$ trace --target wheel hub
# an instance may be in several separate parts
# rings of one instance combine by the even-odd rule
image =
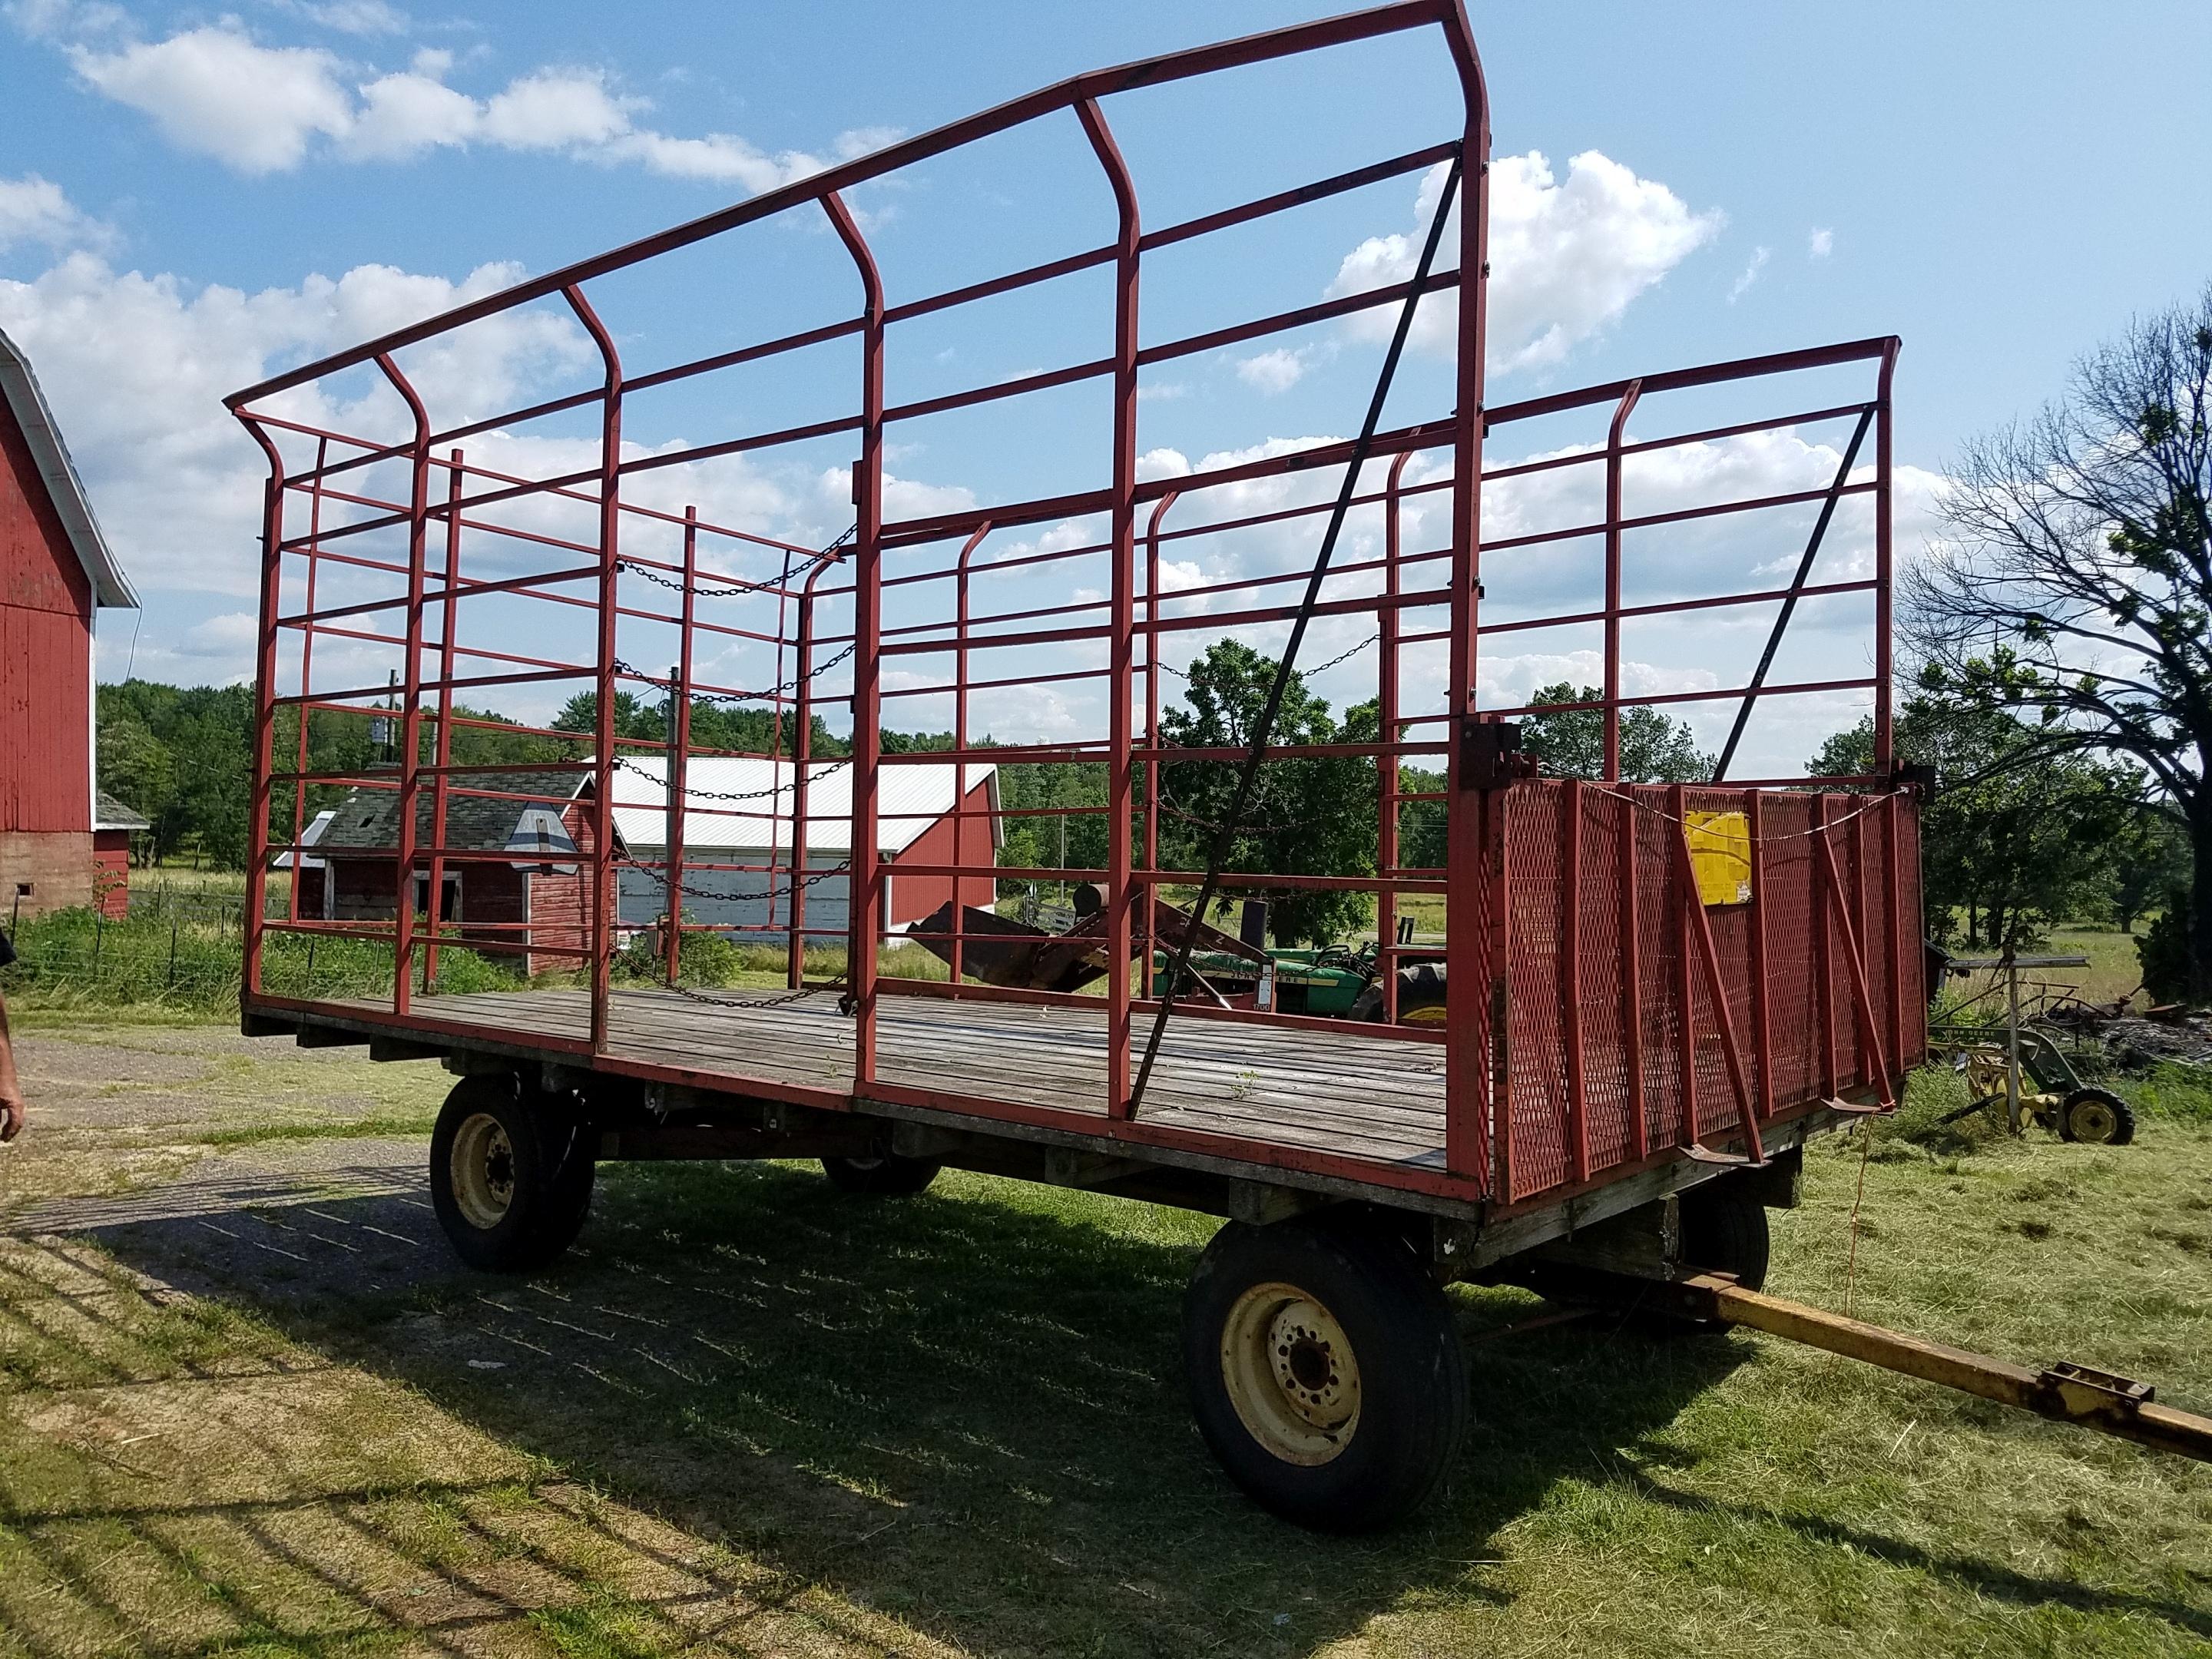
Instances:
[[[505,1128],[489,1113],[476,1113],[465,1121],[455,1135],[451,1157],[452,1188],[457,1206],[470,1225],[487,1231],[503,1221],[514,1199],[515,1163],[513,1145]]]
[[[1340,1324],[1325,1305],[1297,1286],[1276,1283],[1252,1286],[1234,1304],[1224,1326],[1220,1362],[1229,1399],[1244,1426],[1272,1455],[1286,1462],[1310,1466],[1331,1462],[1348,1445],[1356,1430],[1361,1403],[1360,1376],[1352,1347]]]
[[[2094,1143],[2109,1141],[2117,1129],[2116,1119],[2109,1107],[2100,1101],[2088,1099],[2075,1103],[2069,1109],[2071,1127],[2077,1140]]]

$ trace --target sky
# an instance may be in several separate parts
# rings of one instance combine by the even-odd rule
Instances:
[[[811,5],[436,8],[373,0],[257,0],[231,10],[86,0],[0,3],[0,326],[30,354],[143,611],[101,618],[100,674],[218,684],[250,672],[260,465],[221,397],[269,374],[1079,70],[1328,13],[1295,0],[1113,4]],[[2212,9],[2182,3],[2036,4],[1562,8],[1472,4],[1493,107],[1492,403],[1701,362],[1895,332],[1899,556],[1936,536],[1942,473],[1962,442],[2057,393],[2077,353],[2212,278],[2212,216],[2202,213],[2212,106],[2162,92],[2145,65],[2205,61]],[[1454,87],[1432,34],[1344,49],[1327,66],[1126,95],[1109,109],[1154,226],[1452,136]],[[1106,240],[1111,206],[1072,120],[854,191],[896,301]],[[1188,358],[1146,380],[1139,441],[1152,477],[1355,431],[1390,319],[1379,312],[1269,344]],[[1352,291],[1406,274],[1441,179],[1374,185],[1225,246],[1146,265],[1148,339]],[[670,362],[849,312],[851,269],[819,225],[777,227],[593,289],[631,366]],[[1082,387],[1028,409],[930,421],[894,435],[894,517],[1099,483],[1101,394]],[[895,339],[894,402],[1097,356],[1110,337],[1097,273],[968,319],[933,319]],[[849,523],[848,454],[836,442],[751,464],[651,475],[741,526],[819,546]],[[635,453],[842,408],[851,369],[836,356],[644,401],[625,424]],[[540,309],[422,364],[447,411],[465,412],[589,382],[592,361],[571,319]],[[1849,428],[1831,424],[1654,458],[1630,473],[1632,510],[1655,511],[1717,489],[1796,489],[1828,481]],[[1632,598],[1711,592],[1795,563],[1808,514],[1717,532],[1651,534],[1634,553]],[[1765,637],[1766,612],[1631,631],[1626,681],[1656,692],[1722,684]],[[1311,532],[1192,538],[1170,557],[1169,585],[1200,589],[1311,559]],[[1591,678],[1590,639],[1571,630],[1486,645],[1480,696],[1508,704],[1548,679]],[[1802,680],[1865,671],[1864,608],[1839,600],[1806,611],[1784,667]],[[1588,549],[1485,568],[1498,617],[1572,608]],[[1090,734],[1103,717],[1096,697],[1077,690],[984,699],[977,718],[1003,737]],[[1449,412],[1449,298],[1424,305],[1392,418]],[[1790,771],[1858,705],[1815,697],[1764,720],[1748,744],[1762,770]],[[1566,483],[1485,491],[1492,534],[1574,522],[1589,491]],[[485,459],[555,466],[588,443],[576,426],[486,440]],[[1096,575],[1075,565],[999,584],[1011,605],[1097,598]],[[1601,441],[1598,424],[1492,435],[1492,465]],[[1839,514],[1820,577],[1863,573],[1864,501]],[[1638,411],[1631,441],[1733,417],[1711,401]],[[374,427],[393,411],[359,383],[334,385],[319,407]],[[1076,523],[1000,543],[987,562],[1097,532]],[[325,665],[381,680],[391,654],[368,641]],[[1358,644],[1364,622],[1317,627],[1306,660]],[[1244,511],[1326,495],[1313,481],[1238,496]],[[732,645],[715,672],[757,685],[775,669]],[[1355,658],[1322,689],[1346,703],[1372,683]],[[891,723],[944,725],[944,699],[913,698]],[[1730,710],[1680,705],[1711,748]],[[1440,666],[1414,664],[1410,702],[1441,697]],[[507,706],[542,716],[551,691],[523,690]],[[626,636],[625,650],[665,661],[665,639]],[[1378,533],[1371,514],[1352,524],[1353,556]]]

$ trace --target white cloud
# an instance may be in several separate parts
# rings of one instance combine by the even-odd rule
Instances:
[[[58,251],[70,247],[106,248],[116,240],[112,228],[75,208],[59,186],[36,174],[27,174],[19,179],[0,179],[0,252],[19,243],[38,243]]]
[[[1269,395],[1279,394],[1293,387],[1306,374],[1312,354],[1312,348],[1285,349],[1279,347],[1237,362],[1236,371],[1240,380]]]
[[[319,26],[337,32],[365,36],[406,33],[412,28],[412,20],[403,11],[382,0],[275,0],[279,9],[295,15]]]
[[[339,60],[319,48],[259,46],[233,27],[209,27],[185,31],[158,43],[134,42],[110,53],[73,46],[69,55],[80,76],[107,97],[149,115],[173,143],[213,156],[242,173],[257,175],[298,166],[315,137],[341,137],[353,122],[352,101],[338,82]]]
[[[1611,325],[1632,301],[1718,232],[1726,219],[1718,210],[1694,213],[1668,187],[1592,149],[1571,158],[1563,184],[1540,152],[1497,159],[1491,172],[1489,367],[1498,372],[1559,363],[1580,343]],[[1441,163],[1425,175],[1419,191],[1413,232],[1370,238],[1346,256],[1328,292],[1334,297],[1410,279],[1441,195],[1448,165]],[[1446,291],[1425,299],[1415,314],[1414,344],[1441,355],[1451,352],[1457,323],[1457,294]],[[1350,321],[1359,337],[1387,338],[1396,323],[1394,307],[1375,307]],[[1447,225],[1443,258],[1456,251],[1457,201]]]
[[[1812,230],[1808,239],[1808,258],[1816,260],[1828,258],[1832,251],[1834,240],[1832,229],[1822,228]]]
[[[264,465],[258,451],[221,404],[222,397],[289,362],[354,342],[511,284],[521,273],[513,265],[484,265],[458,282],[372,265],[252,295],[217,285],[195,289],[172,276],[116,271],[98,257],[78,252],[28,283],[0,281],[0,324],[34,363],[117,553],[143,588],[185,587],[243,595],[255,582],[254,531]],[[433,406],[453,419],[511,402],[522,385],[556,368],[586,366],[588,348],[572,321],[544,311],[516,313],[405,360]],[[395,424],[388,392],[370,407],[342,408],[301,392],[287,400],[285,413],[311,418],[356,417],[380,431]]]
[[[1762,245],[1756,247],[1747,266],[1735,281],[1728,295],[1729,302],[1732,305],[1755,284],[1771,257],[1771,249]]]
[[[342,152],[353,159],[405,160],[437,146],[465,143],[479,131],[483,113],[475,100],[423,73],[410,72],[384,76],[361,88],[361,106],[343,143]]]
[[[630,111],[642,106],[639,100],[618,99],[608,91],[601,76],[590,71],[548,70],[519,78],[485,104],[482,115],[482,133],[492,143],[516,149],[556,149],[602,145],[630,131]]]
[[[865,154],[899,137],[898,130],[872,126],[838,133],[825,156],[796,149],[769,153],[734,135],[672,136],[638,124],[650,100],[622,94],[597,69],[544,67],[520,76],[484,100],[446,84],[454,56],[437,48],[416,52],[409,69],[356,82],[351,66],[321,47],[262,46],[233,17],[153,42],[129,40],[108,48],[87,45],[82,14],[46,5],[19,8],[18,25],[28,33],[78,37],[66,49],[79,76],[101,94],[149,116],[170,142],[252,176],[291,170],[319,155],[357,162],[408,161],[439,149],[480,145],[642,167],[666,176],[738,185],[757,194]],[[404,15],[377,3],[288,7],[326,26],[361,33],[399,32],[408,27]]]

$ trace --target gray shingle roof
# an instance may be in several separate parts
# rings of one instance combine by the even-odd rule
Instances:
[[[559,813],[588,781],[585,775],[573,772],[520,770],[475,775],[448,781],[445,846],[466,850],[502,850],[508,847],[521,816],[537,805]],[[319,853],[349,849],[396,851],[399,793],[396,775],[391,788],[356,788],[342,802],[316,843]],[[416,844],[429,846],[433,800],[427,779],[421,786],[416,805]],[[458,793],[463,787],[527,799],[490,798]]]
[[[94,827],[98,829],[136,830],[151,828],[149,820],[104,791],[95,791],[94,812]]]

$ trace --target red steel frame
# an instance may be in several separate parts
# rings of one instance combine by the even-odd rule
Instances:
[[[594,788],[584,943],[530,950],[573,957],[589,983],[589,1033],[538,1044],[617,1070],[848,1108],[859,1097],[1233,1156],[1431,1194],[1508,1203],[1563,1193],[1723,1139],[1756,1158],[1762,1124],[1856,1093],[1882,1100],[1921,1050],[1913,802],[1892,782],[1889,636],[1892,338],[1746,359],[1483,408],[1489,112],[1471,33],[1458,0],[1403,3],[1084,76],[268,380],[228,400],[268,456],[246,990],[248,1008],[315,1008],[270,986],[268,939],[324,933],[391,945],[392,1022],[456,1038],[468,1029],[414,1010],[418,942],[423,985],[435,987],[439,927],[417,941],[411,884],[426,866],[434,907],[447,867],[510,856],[445,845],[449,801],[504,793],[452,757],[469,694],[581,682],[596,695],[597,727],[557,766]],[[1382,556],[1340,563],[1316,615],[1374,617],[1379,731],[1374,742],[1273,746],[1271,758],[1352,754],[1377,768],[1376,873],[1224,875],[1230,891],[1336,889],[1373,893],[1386,965],[1404,895],[1455,895],[1445,1028],[1365,1027],[1360,1033],[1445,1049],[1443,1166],[1417,1168],[1149,1124],[1131,1097],[1132,1029],[1155,1005],[1150,940],[1158,888],[1199,879],[1161,866],[1162,763],[1237,763],[1244,751],[1175,747],[1161,733],[1162,674],[1175,636],[1288,623],[1297,607],[1272,592],[1302,570],[1163,591],[1163,544],[1319,519],[1329,501],[1177,526],[1172,516],[1228,486],[1304,472],[1340,477],[1352,447],[1339,444],[1164,481],[1138,476],[1138,380],[1146,368],[1409,301],[1404,283],[1147,345],[1139,326],[1146,253],[1434,166],[1459,154],[1466,164],[1456,265],[1428,283],[1458,291],[1455,409],[1377,436],[1353,497],[1382,527]],[[877,1026],[888,994],[1069,1002],[961,982],[934,983],[884,972],[887,872],[877,841],[887,767],[952,763],[962,820],[971,765],[1102,764],[1103,807],[979,809],[1003,822],[1087,811],[1106,821],[1102,869],[898,862],[899,876],[1104,883],[1110,959],[1143,964],[1106,979],[1107,1098],[1054,1109],[895,1085],[876,1075]],[[1114,94],[1406,31],[1439,32],[1464,94],[1461,128],[1446,143],[1151,232],[1104,107]],[[665,981],[676,982],[686,878],[719,870],[761,878],[794,991],[806,988],[806,942],[842,941],[854,1024],[852,1091],[795,1089],[680,1066],[641,1067],[607,1054],[618,878],[639,870],[668,890]],[[893,304],[847,191],[874,178],[1023,124],[1072,113],[1115,204],[1109,242],[947,292]],[[1781,779],[1693,792],[1705,811],[1743,811],[1752,829],[1753,902],[1712,918],[1696,899],[1686,792],[1620,784],[1624,707],[1863,693],[1874,707],[1875,767],[1812,795]],[[859,282],[860,311],[804,331],[633,375],[586,290],[599,279],[782,213],[824,214]],[[884,444],[892,424],[1089,380],[1110,388],[1110,441],[1103,488],[899,522],[884,518]],[[1629,697],[1620,684],[1623,623],[1705,609],[1869,594],[1875,644],[1869,675]],[[1108,357],[887,408],[884,359],[897,325],[1091,269],[1111,270],[1113,349]],[[1669,525],[1864,496],[1875,509],[1875,570],[1866,577],[1641,605],[1623,600],[1629,537]],[[1601,713],[1605,776],[1589,784],[1478,772],[1479,726],[1530,711],[1475,707],[1480,639],[1565,626],[1602,630]],[[654,469],[837,437],[856,441],[850,545],[817,550],[624,496],[625,483]],[[389,923],[264,915],[274,792],[289,785],[297,824],[313,783],[397,789],[396,912]],[[625,395],[844,339],[857,344],[861,375],[853,414],[678,449],[623,453]],[[410,349],[517,309],[556,300],[584,331],[599,361],[598,386],[441,430],[399,360]],[[1638,516],[1626,510],[1623,477],[1631,458],[1872,413],[1877,437],[1871,479]],[[684,805],[691,700],[705,695],[766,707],[793,750],[781,923],[775,834],[764,865],[684,852],[687,813],[778,822],[784,802]],[[312,676],[317,638],[400,649],[398,775],[311,773],[304,728],[314,710],[367,717],[385,686],[318,689]],[[1875,376],[1862,399],[1637,442],[1627,421],[1666,394],[1857,368]],[[663,753],[672,774],[670,854],[658,867],[622,855],[616,836],[617,693],[671,696],[674,740],[618,746]],[[812,723],[825,708],[850,713],[854,770],[845,929],[808,925]],[[1097,514],[1104,540],[988,561],[992,575],[1107,561],[1105,597],[979,613],[970,594],[979,555],[1000,532]],[[1603,603],[1595,610],[1483,621],[1483,561],[1592,538],[1603,544]],[[1103,682],[1109,723],[1103,742],[976,746],[969,701],[982,690]],[[1484,542],[1476,487],[1578,467],[1602,471],[1600,520]],[[535,479],[469,463],[460,441],[534,420],[597,410],[597,464]],[[591,612],[596,647],[586,663],[462,639],[463,611],[495,597]],[[288,418],[283,394],[367,365],[398,394],[412,429],[396,442]],[[1580,410],[1609,412],[1605,444],[1484,471],[1486,433]],[[887,755],[880,738],[887,702],[949,693],[955,713],[951,750]],[[776,681],[765,690],[698,681],[694,640],[774,645]],[[1439,802],[1449,823],[1443,869],[1401,866],[1401,811]],[[1406,653],[1442,646],[1451,695],[1440,710],[1408,714],[1401,703]],[[617,654],[624,622],[676,626],[679,656],[665,683]],[[515,578],[461,574],[464,534],[544,556],[552,567]],[[1103,651],[1103,666],[978,677],[977,659],[1042,648]],[[589,512],[591,537],[567,538],[491,510],[513,502]],[[1407,514],[1429,495],[1447,507],[1446,545],[1407,552]],[[1803,903],[1787,942],[1811,952],[1783,988],[1768,909]],[[701,601],[774,603],[773,632],[702,616]],[[1805,1054],[1776,1042],[1778,995],[1818,1034]],[[1178,1004],[1177,1018],[1271,1020],[1342,1032],[1329,1022]],[[887,685],[886,665],[951,658],[951,679]],[[779,574],[757,579],[702,570],[706,550],[724,563],[773,556]],[[1402,762],[1442,756],[1443,788],[1405,789]],[[682,535],[680,562],[634,550],[636,532]],[[944,620],[886,618],[887,592],[912,612],[949,590]],[[301,722],[291,765],[275,763],[279,711]],[[384,598],[321,605],[335,574]],[[280,645],[297,636],[300,690],[279,689]],[[306,532],[288,532],[288,502],[306,496]],[[848,659],[849,693],[817,682]],[[398,533],[404,561],[379,556],[377,537]],[[1449,465],[1409,483],[1416,458]],[[528,922],[471,927],[495,940]],[[1587,940],[1613,941],[1601,970]]]

